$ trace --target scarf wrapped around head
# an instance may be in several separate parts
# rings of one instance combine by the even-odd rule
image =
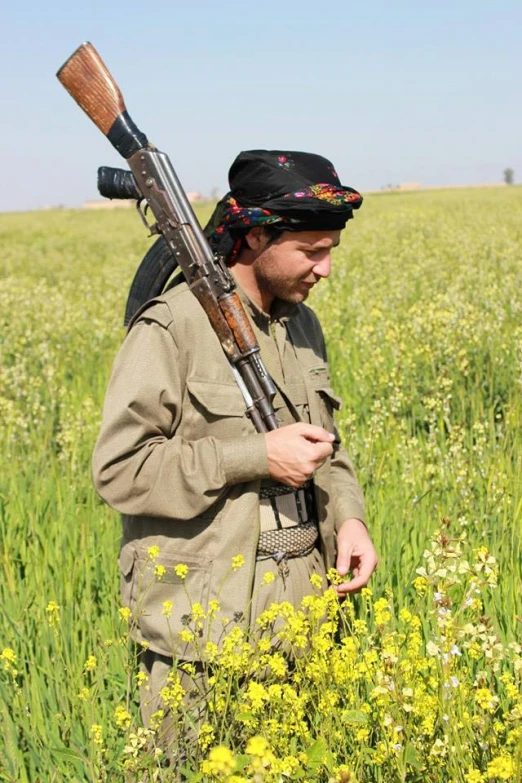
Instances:
[[[354,188],[342,186],[331,162],[322,156],[310,153],[258,150],[240,152],[230,169],[229,175],[230,190],[217,205],[205,229],[205,233],[214,252],[223,256],[230,263],[234,261],[241,248],[245,231],[256,226],[276,226],[282,230],[296,231],[319,230],[341,230],[352,216],[353,210],[361,207],[362,197]]]

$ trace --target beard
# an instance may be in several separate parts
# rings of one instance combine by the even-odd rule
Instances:
[[[281,268],[280,264],[272,263],[272,257],[265,254],[262,262],[254,266],[254,273],[259,290],[269,294],[273,297],[291,304],[298,304],[304,301],[308,298],[311,287],[310,282],[306,282],[300,277],[291,276]]]

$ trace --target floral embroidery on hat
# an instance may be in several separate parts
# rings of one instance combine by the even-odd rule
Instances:
[[[210,241],[214,237],[223,236],[230,227],[235,227],[242,226],[246,228],[286,222],[285,218],[260,207],[241,207],[233,197],[229,197],[222,202],[221,209],[220,222],[209,235]],[[234,260],[241,249],[242,243],[241,239],[235,239],[232,250],[228,260],[230,262]]]
[[[295,163],[290,156],[286,155],[279,155],[277,159],[278,163],[278,166],[287,170],[292,169],[295,165]]]
[[[335,206],[359,202],[361,198],[360,194],[355,191],[351,191],[346,188],[339,188],[333,185],[326,183],[319,183],[292,193],[285,194],[284,198],[314,198],[325,201]]]

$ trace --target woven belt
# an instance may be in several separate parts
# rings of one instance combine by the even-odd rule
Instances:
[[[275,497],[293,493],[297,490],[284,484],[275,484],[273,485],[265,486],[260,488],[260,498],[265,499],[269,499]],[[313,486],[313,480],[309,480],[298,488],[301,490],[311,490]]]
[[[260,534],[256,556],[257,561],[272,558],[277,561],[284,558],[289,559],[299,557],[303,557],[312,552],[315,547],[318,537],[318,530],[315,520],[306,523],[288,528],[265,531]]]
[[[317,516],[313,494],[313,481],[310,480],[296,490],[285,485],[277,484],[267,486],[260,488],[260,499],[270,499],[277,519],[277,510],[275,506],[275,498],[294,493],[300,523],[289,527],[278,527],[273,529],[261,531],[258,544],[256,559],[260,560],[273,558],[278,562],[288,559],[305,556],[313,551],[319,536],[317,524]]]

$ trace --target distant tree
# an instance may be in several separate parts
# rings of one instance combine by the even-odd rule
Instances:
[[[514,170],[511,168],[506,168],[503,173],[504,177],[504,182],[508,185],[512,185],[514,181]]]
[[[216,201],[219,200],[220,191],[218,187],[214,186],[211,191],[211,193],[210,197],[212,201]]]

